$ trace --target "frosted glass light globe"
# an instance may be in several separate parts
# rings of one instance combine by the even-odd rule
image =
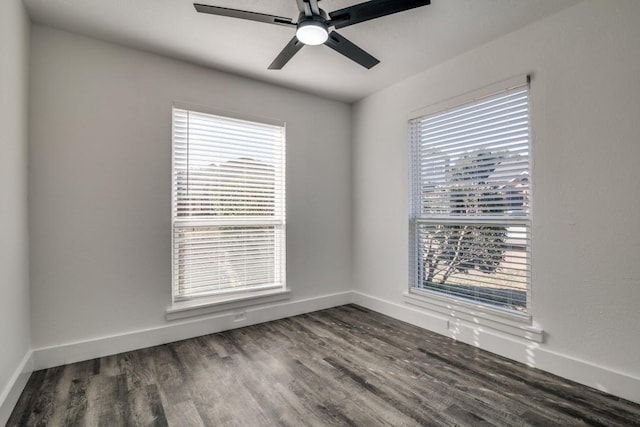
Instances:
[[[319,22],[315,21],[306,21],[299,24],[296,32],[296,36],[300,42],[306,45],[319,45],[324,43],[328,38],[328,32],[326,26]]]

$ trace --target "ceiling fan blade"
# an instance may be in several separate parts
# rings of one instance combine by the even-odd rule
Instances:
[[[408,10],[414,8],[431,4],[431,0],[373,0],[355,5],[331,12],[329,15],[331,19],[331,24],[337,29],[369,20]]]
[[[295,26],[291,18],[282,17],[271,15],[247,11],[227,8],[194,3],[194,7],[198,12],[216,15],[243,19],[267,23],[286,26]]]
[[[368,69],[369,69],[378,64],[380,61],[363,50],[335,31],[332,31],[329,35],[327,40],[324,44],[357,63]]]
[[[279,70],[283,68],[288,62],[304,45],[303,43],[298,40],[295,35],[288,43],[282,51],[281,51],[268,68],[268,69],[273,70]]]

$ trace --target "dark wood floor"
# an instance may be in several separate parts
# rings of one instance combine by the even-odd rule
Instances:
[[[61,426],[89,425],[110,426],[157,425],[194,426],[343,425],[374,426],[381,425],[490,426],[570,426],[574,425],[625,426],[640,425],[640,406],[488,353],[354,305],[348,305],[291,318],[155,347],[34,372],[9,421],[10,426],[40,425]]]

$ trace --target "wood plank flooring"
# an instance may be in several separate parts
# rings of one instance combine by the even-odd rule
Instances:
[[[34,372],[8,422],[9,426],[323,426],[565,426],[582,425],[605,426],[640,426],[640,406],[511,361],[354,305],[347,305],[295,317],[107,357]]]

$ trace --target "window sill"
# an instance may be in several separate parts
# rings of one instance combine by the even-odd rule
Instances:
[[[530,315],[508,312],[492,308],[455,298],[443,296],[437,293],[426,290],[412,289],[403,295],[405,303],[420,307],[446,316],[451,320],[462,320],[474,326],[490,329],[540,343],[544,342],[544,331],[532,325],[532,319]]]
[[[226,295],[222,296],[196,299],[188,301],[174,303],[171,307],[167,308],[165,316],[168,321],[226,311],[243,308],[250,306],[284,300],[290,298],[290,289],[271,289],[269,290],[261,291],[244,294]]]

